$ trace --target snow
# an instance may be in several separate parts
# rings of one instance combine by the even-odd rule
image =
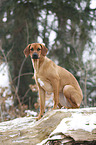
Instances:
[[[29,110],[25,110],[25,113],[27,113],[27,116],[37,116],[37,112],[36,112]]]
[[[75,130],[82,129],[86,131],[91,132],[95,127],[96,129],[96,112],[95,114],[91,114],[90,117],[87,115],[82,114],[80,113],[81,114],[73,113],[71,118],[64,118],[54,131],[53,131],[51,135],[56,133],[60,133],[61,132],[65,134],[66,133],[72,130]]]
[[[50,45],[53,45],[55,41],[54,41],[56,38],[56,32],[52,30],[51,29],[49,39]]]
[[[93,9],[95,9],[96,7],[96,0],[91,0],[90,8]]]
[[[88,107],[90,108],[86,108],[74,109],[61,109],[61,111],[65,112],[69,112],[80,113],[83,112],[81,113],[85,112],[89,112],[87,113],[92,112],[96,113],[96,108],[94,107]],[[57,109],[56,111],[58,111]]]
[[[47,139],[44,140],[40,143],[36,144],[39,145],[43,145],[49,140]]]
[[[7,12],[4,13],[4,18],[1,20],[4,22],[8,21],[7,20]]]
[[[5,100],[5,105],[8,110],[9,106],[12,106],[14,104],[13,97],[10,97]]]
[[[8,70],[8,66],[4,63],[0,65],[0,86],[3,87],[9,87],[9,83]]]
[[[94,109],[96,110],[96,108],[81,108],[83,109],[75,109],[74,111],[76,112],[73,112],[71,117],[69,118],[64,118],[57,127],[51,134],[50,136],[52,136],[54,134],[62,132],[64,134],[71,131],[71,130],[75,130],[82,129],[86,131],[90,132],[94,129],[96,128],[96,111],[95,113],[89,114],[85,113],[81,113],[85,111],[86,112],[90,111],[89,112],[93,109],[93,112],[94,112]],[[64,108],[64,112],[69,111],[70,111],[71,113],[72,109],[68,109],[70,110],[66,109],[66,111]]]
[[[15,130],[19,130],[17,129],[21,130],[25,129],[29,127],[29,128],[33,125],[35,121],[34,117],[19,117],[21,118],[17,118],[13,120],[0,123],[0,131],[4,132],[10,130],[14,129]]]
[[[30,142],[25,142],[25,140],[15,140],[17,141],[12,141],[12,143],[28,143]]]
[[[52,94],[49,99],[45,101],[45,106],[51,108],[52,108],[54,104],[53,101],[53,94]]]
[[[65,133],[71,130],[83,129],[84,130],[90,132],[94,129],[96,128],[96,108],[84,108],[80,109],[65,109],[53,110],[57,112],[59,111],[63,112],[62,111],[66,113],[67,112],[72,112],[72,116],[69,118],[64,118],[57,127],[51,134],[50,136],[56,133],[60,132]],[[1,131],[5,132],[3,131],[9,130],[15,128],[13,129],[18,129],[20,130],[25,129],[32,126],[33,125],[35,121],[34,117],[19,117],[21,118],[17,118],[13,120],[0,123],[0,131]],[[32,114],[36,115],[36,112],[28,110],[27,109],[27,113],[31,112],[31,116]]]

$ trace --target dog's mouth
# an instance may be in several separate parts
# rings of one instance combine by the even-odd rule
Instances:
[[[39,57],[37,53],[33,53],[32,58],[33,59],[39,59]]]

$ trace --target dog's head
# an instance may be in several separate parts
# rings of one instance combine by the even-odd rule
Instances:
[[[30,44],[25,48],[24,53],[27,58],[29,55],[30,55],[32,59],[38,59],[42,56],[40,55],[45,56],[46,56],[48,50],[43,44],[37,43],[34,43]]]

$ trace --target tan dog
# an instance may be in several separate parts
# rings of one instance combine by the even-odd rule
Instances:
[[[45,92],[49,92],[49,93],[53,92],[54,94],[54,104],[53,109],[56,109],[58,105],[59,107],[63,106],[67,108],[79,108],[82,100],[83,98],[82,92],[78,83],[74,76],[68,71],[65,69],[55,64],[53,61],[46,57],[46,56],[48,49],[43,45],[39,43],[32,43],[27,46],[24,51],[25,56],[27,57],[30,55],[31,57],[34,69],[34,74],[36,83],[38,87],[39,94],[40,100],[40,113],[38,117],[39,120],[43,115],[45,111]]]

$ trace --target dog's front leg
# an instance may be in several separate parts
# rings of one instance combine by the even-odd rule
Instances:
[[[54,79],[53,81],[52,79],[52,84],[54,96],[54,104],[53,109],[57,109],[57,107],[59,103],[59,79]]]
[[[38,120],[43,116],[43,115],[45,111],[45,92],[40,86],[39,88],[39,92],[40,104],[40,111],[39,116],[35,119]]]

